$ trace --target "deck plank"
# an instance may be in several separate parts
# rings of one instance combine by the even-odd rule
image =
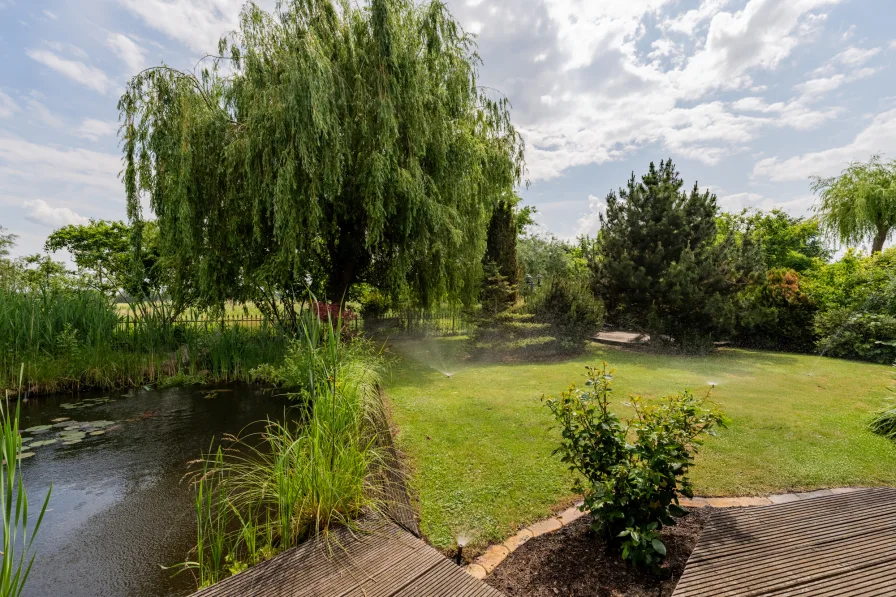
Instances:
[[[866,595],[896,596],[896,488],[874,488],[849,493],[812,498],[783,504],[721,511],[715,513],[701,536],[672,597],[778,597],[804,595],[835,597]]]
[[[469,575],[433,548],[393,522],[379,520],[368,523],[364,533],[350,533],[344,529],[334,532],[329,545],[319,541],[312,541],[288,550],[269,560],[194,594],[195,597],[231,597],[251,595],[258,597],[434,597],[442,596],[471,597],[501,597],[501,593]]]

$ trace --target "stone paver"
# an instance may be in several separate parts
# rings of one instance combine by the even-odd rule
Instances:
[[[826,496],[833,495],[832,491],[829,489],[822,489],[814,491],[806,492],[801,492],[796,494],[802,499],[808,499],[816,497],[822,497]]]
[[[683,507],[705,507],[710,505],[708,500],[706,498],[698,497],[692,498],[679,498],[679,504]]]
[[[502,544],[490,546],[485,553],[478,557],[474,562],[482,567],[489,573],[509,555],[510,551],[507,547]]]
[[[840,488],[834,488],[830,489],[831,493],[837,495],[848,493],[850,493],[864,489],[859,487],[844,487]]]
[[[789,493],[785,494],[769,496],[770,501],[774,504],[781,504],[799,501],[800,497],[795,494]]]
[[[521,531],[504,541],[503,544],[510,552],[514,551],[530,539],[534,537],[533,533],[527,529],[522,529]]]
[[[533,534],[533,538],[550,532],[552,532],[562,528],[562,523],[556,517],[552,517],[538,522],[526,528]]]
[[[563,526],[565,526],[576,520],[580,518],[585,514],[583,511],[579,510],[578,506],[574,506],[565,510],[555,517],[560,521]]]
[[[465,569],[466,572],[475,578],[482,580],[487,576],[487,572],[484,567],[480,565],[475,563],[471,563],[466,566]]]

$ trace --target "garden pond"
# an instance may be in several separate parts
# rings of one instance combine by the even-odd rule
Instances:
[[[37,557],[24,592],[28,596],[113,596],[185,595],[195,590],[195,581],[189,570],[173,576],[175,570],[163,568],[188,560],[196,531],[193,489],[185,476],[193,469],[189,463],[208,451],[211,442],[225,435],[262,430],[258,421],[284,417],[285,402],[259,387],[246,385],[211,388],[138,389],[127,392],[95,393],[39,398],[23,403],[21,423],[25,457],[22,468],[32,512],[35,516],[51,482],[53,487],[48,509],[36,540]]]

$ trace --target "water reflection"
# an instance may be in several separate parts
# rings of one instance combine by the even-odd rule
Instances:
[[[72,397],[34,399],[23,406],[22,428],[50,424],[53,419],[68,417],[77,422],[112,421],[103,434],[85,434],[82,441],[65,445],[61,441],[28,449],[36,455],[23,461],[23,472],[32,504],[44,495],[50,482],[54,483],[49,508],[36,542],[38,555],[24,595],[114,596],[179,595],[190,593],[196,585],[188,572],[171,579],[171,571],[160,568],[184,560],[196,536],[191,489],[183,479],[187,466],[224,433],[236,433],[260,419],[283,416],[284,402],[253,386],[237,386],[212,394],[199,389],[182,388],[154,391],[139,390],[123,398],[120,393],[92,395],[96,397],[108,396],[114,401],[89,403],[86,407],[71,408]],[[54,438],[69,428],[68,434],[82,432],[73,424],[38,433],[31,444]]]

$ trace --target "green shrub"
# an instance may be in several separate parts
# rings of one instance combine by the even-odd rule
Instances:
[[[601,368],[587,367],[587,381],[584,391],[573,385],[558,397],[542,397],[559,424],[562,438],[560,446],[555,451],[578,477],[573,491],[584,494],[583,510],[592,514],[594,530],[621,549],[621,557],[637,565],[647,565],[657,569],[667,550],[658,536],[663,525],[675,524],[673,517],[686,513],[678,504],[678,495],[692,497],[692,488],[687,476],[702,435],[723,424],[721,413],[688,391],[668,397],[653,405],[645,404],[639,396],[633,396],[630,403],[636,414],[624,422],[610,410],[612,373],[605,362]]]
[[[739,297],[738,319],[734,339],[741,345],[763,348],[773,348],[793,350],[803,352],[812,350],[817,339],[813,322],[817,308],[803,288],[802,279],[799,273],[790,269],[779,268],[768,272],[763,283],[748,287]]]
[[[597,299],[584,283],[578,280],[564,277],[552,279],[540,289],[532,299],[530,308],[537,322],[550,324],[561,341],[571,344],[577,344],[597,333],[603,325],[604,317],[603,304]]]
[[[376,319],[382,317],[388,312],[391,307],[391,301],[389,297],[377,289],[371,287],[359,297],[360,311],[363,317]]]
[[[896,359],[896,317],[886,314],[872,313],[860,311],[856,312],[849,309],[833,309],[816,316],[815,325],[819,338],[817,348],[820,353],[827,356],[860,359],[880,363],[893,363]]]

